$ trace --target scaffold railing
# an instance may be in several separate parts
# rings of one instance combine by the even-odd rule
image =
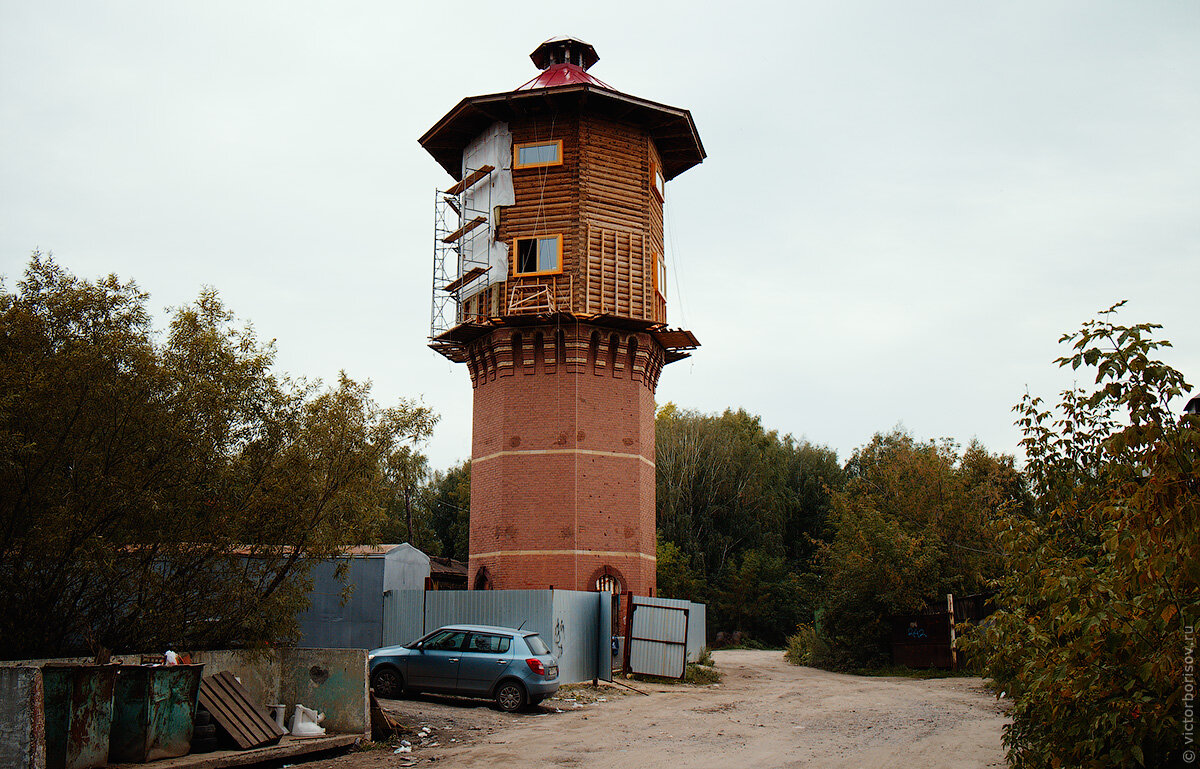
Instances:
[[[476,169],[467,169],[462,180],[446,190],[437,190],[435,194],[433,274],[430,337],[435,337],[463,322],[462,299],[474,293],[487,284],[490,262],[490,248],[495,236],[491,199],[491,186],[479,184],[488,179],[494,168],[486,165]]]

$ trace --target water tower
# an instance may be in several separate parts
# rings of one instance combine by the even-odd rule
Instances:
[[[437,194],[431,347],[451,360],[467,364],[473,387],[469,579],[473,588],[611,590],[650,594],[654,590],[656,545],[654,395],[662,366],[686,357],[699,345],[690,331],[668,328],[663,223],[664,184],[703,160],[706,155],[689,111],[621,93],[587,72],[599,59],[593,47],[575,38],[555,38],[540,45],[530,56],[541,73],[512,91],[463,99],[419,140],[421,144],[457,182]]]

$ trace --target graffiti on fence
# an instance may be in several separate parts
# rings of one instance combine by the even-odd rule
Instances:
[[[555,623],[553,635],[554,646],[557,655],[561,657],[564,651],[564,647],[562,641],[566,634],[565,624],[560,617]]]

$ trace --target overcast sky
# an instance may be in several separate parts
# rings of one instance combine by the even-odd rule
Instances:
[[[279,369],[332,382],[339,370],[374,383],[379,401],[419,396],[443,417],[427,450],[434,468],[469,456],[471,392],[466,371],[428,350],[434,189],[452,182],[416,140],[464,96],[511,90],[537,73],[527,56],[545,38],[568,33],[593,43],[602,59],[590,72],[621,91],[692,110],[709,158],[667,185],[669,320],[694,331],[704,346],[690,359],[665,369],[657,400],[707,412],[743,406],[776,430],[835,448],[843,460],[874,433],[902,424],[918,438],[980,439],[992,451],[1016,452],[1018,436],[1010,409],[1027,389],[1050,396],[1073,380],[1052,365],[1059,335],[1122,298],[1124,322],[1159,321],[1176,347],[1166,358],[1200,385],[1200,1],[1127,2],[740,2],[723,4],[620,2],[523,6],[490,2],[63,2],[0,0],[0,268],[11,290],[36,246],[83,278],[114,272],[137,281],[158,311],[185,303],[209,284],[265,339],[277,339]]]

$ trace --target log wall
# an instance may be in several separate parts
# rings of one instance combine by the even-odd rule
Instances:
[[[655,290],[656,255],[663,252],[663,206],[650,187],[651,164],[660,161],[646,130],[635,125],[590,115],[538,115],[509,123],[514,144],[555,139],[563,140],[563,161],[561,165],[512,171],[516,203],[501,210],[496,235],[510,245],[509,280],[498,288],[499,296],[482,297],[466,314],[526,314],[551,311],[607,314],[665,322],[665,304]],[[515,238],[562,234],[563,238],[562,275],[515,277]]]
[[[573,281],[556,279],[552,276],[516,278],[514,238],[561,234],[563,238],[562,275],[570,276],[578,269],[577,246],[579,239],[579,164],[580,156],[579,117],[570,113],[533,117],[509,123],[514,144],[559,139],[563,140],[563,161],[561,165],[512,170],[516,205],[504,207],[500,213],[497,237],[510,245],[509,278],[500,300],[505,314],[513,297],[513,284],[545,286],[553,297],[554,309],[571,310],[570,287]],[[518,298],[523,293],[531,293],[528,289],[518,288]]]

